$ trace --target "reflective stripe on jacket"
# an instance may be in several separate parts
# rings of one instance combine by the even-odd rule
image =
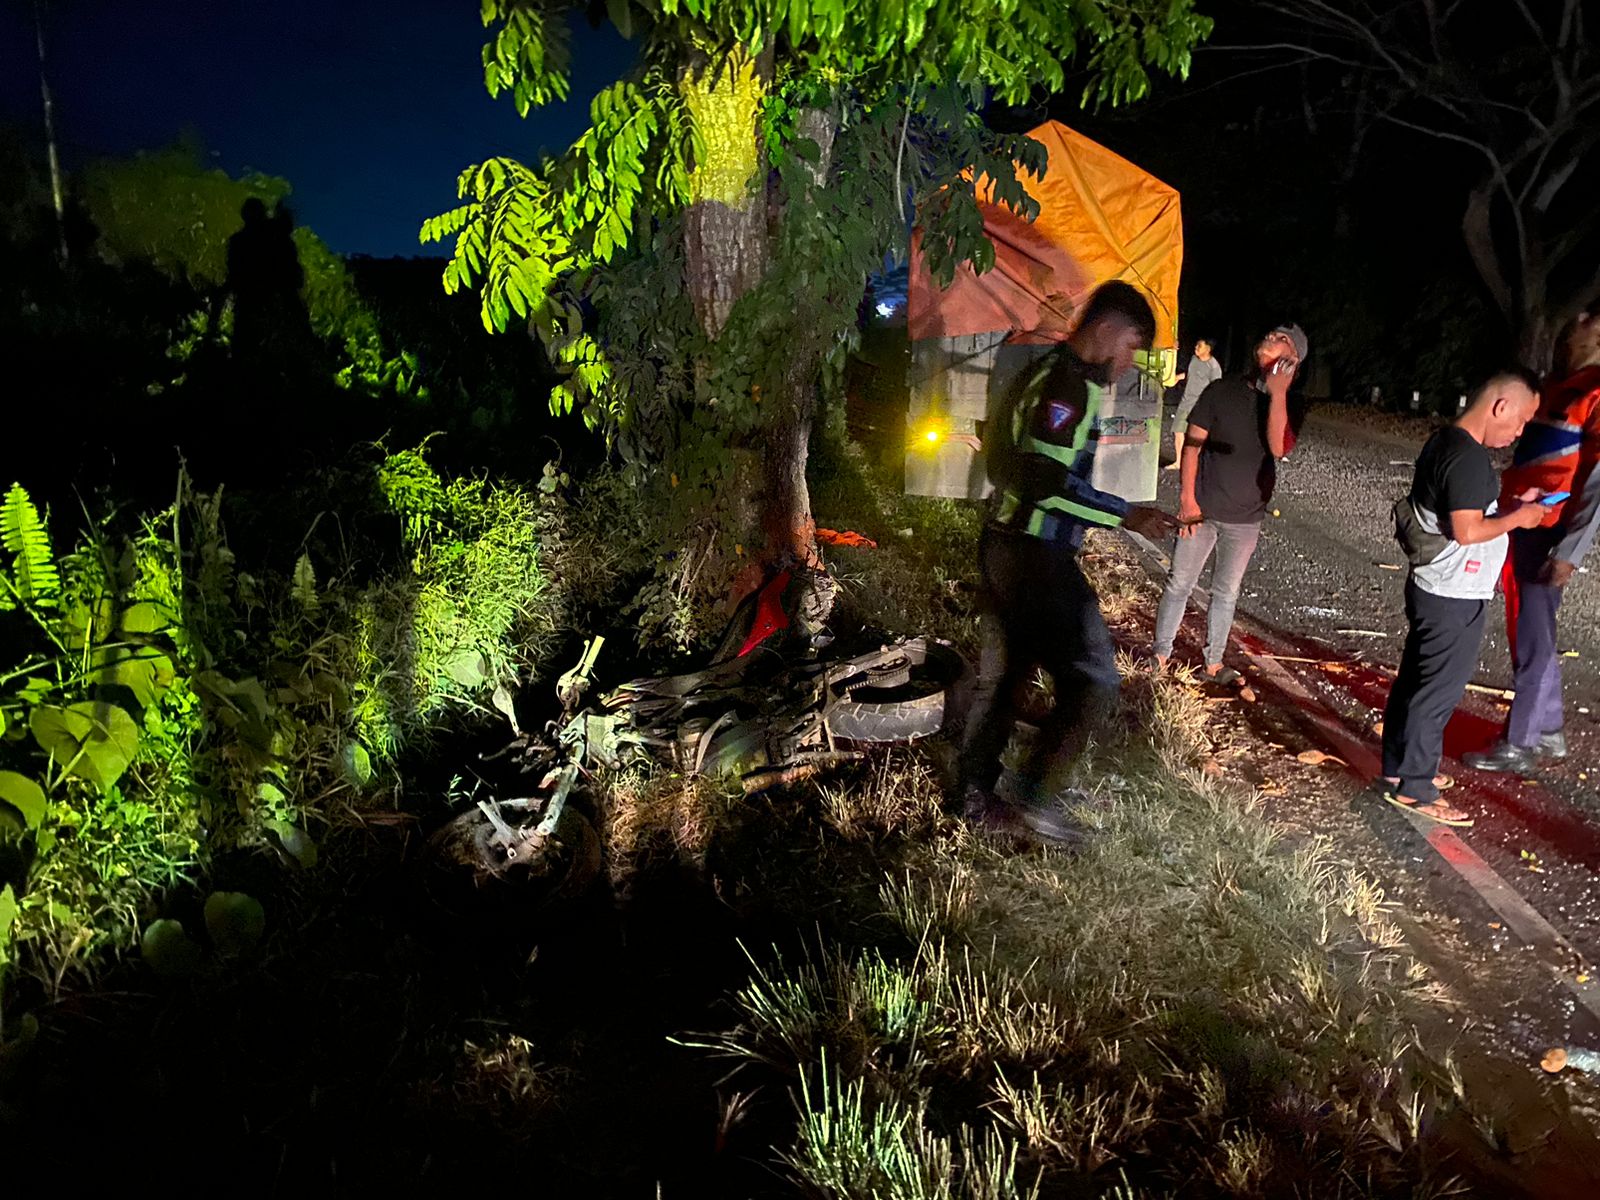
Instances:
[[[1107,389],[1086,378],[1087,368],[1068,347],[1063,347],[1035,366],[1024,380],[1012,420],[1017,465],[1000,493],[993,520],[1003,527],[1049,541],[1065,540],[1076,547],[1088,526],[1119,526],[1129,507],[1121,498],[1099,490],[1090,482],[1098,439],[1098,419]]]

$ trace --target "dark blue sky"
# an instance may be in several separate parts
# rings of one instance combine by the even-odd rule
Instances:
[[[58,133],[69,169],[88,158],[167,146],[187,129],[196,132],[217,165],[234,174],[251,168],[289,179],[297,221],[313,227],[335,251],[386,256],[424,253],[415,237],[422,220],[453,205],[455,175],[470,162],[501,154],[532,161],[542,148],[562,149],[584,129],[591,95],[627,70],[635,48],[611,31],[580,27],[575,43],[572,100],[518,118],[508,98],[491,100],[483,88],[480,50],[484,37],[475,0],[280,0],[276,3],[243,3],[236,0],[68,0],[48,5],[46,32]],[[41,121],[30,4],[0,5],[0,119],[36,131]]]

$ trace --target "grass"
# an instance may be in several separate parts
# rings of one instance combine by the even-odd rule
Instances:
[[[751,949],[751,979],[733,996],[734,1021],[691,1043],[740,1063],[739,1087],[768,1099],[781,1080],[795,1119],[793,1141],[777,1151],[782,1168],[801,1193],[819,1197],[1102,1195],[1417,1195],[1448,1183],[1431,1177],[1419,1144],[1428,1112],[1453,1101],[1448,1076],[1420,1047],[1413,1019],[1433,990],[1370,881],[1336,861],[1326,843],[1284,844],[1248,790],[1206,772],[1205,707],[1181,677],[1152,678],[1126,662],[1122,718],[1075,768],[1076,818],[1091,836],[1074,854],[993,845],[952,817],[935,757],[919,749],[889,752],[845,779],[791,791],[784,836],[815,841],[788,869],[829,864],[828,900],[770,879],[781,854],[761,862],[772,895],[797,897],[791,915],[829,910],[804,950]],[[819,521],[848,510],[865,532],[911,528],[874,549],[833,553],[855,612],[892,630],[938,632],[971,650],[976,520],[972,507],[894,498],[863,508],[844,470],[818,490]],[[745,839],[730,827],[750,819],[737,805],[685,811],[670,786],[634,783],[627,845],[678,846],[704,865],[707,845]],[[1092,538],[1083,558],[1111,621],[1150,603],[1144,575],[1111,538]]]
[[[1166,765],[1174,750],[1131,739],[1100,748],[1078,777],[1090,796],[1077,815],[1096,836],[1075,856],[994,847],[938,813],[937,781],[915,754],[817,798],[833,838],[900,840],[879,889],[877,913],[899,933],[870,948],[817,945],[802,958],[756,958],[751,980],[735,997],[737,1024],[700,1044],[790,1081],[798,1115],[797,1141],[782,1157],[797,1184],[814,1196],[1032,1195],[1032,1188],[1107,1190],[1119,1182],[1210,1195],[1409,1195],[1424,1175],[1418,1145],[1423,1110],[1446,1093],[1411,1032],[1410,1011],[1429,988],[1370,884],[1335,864],[1324,847],[1284,848],[1246,795],[1226,784]],[[1182,686],[1167,680],[1149,690],[1168,705]]]
[[[902,1197],[1417,1195],[1439,1186],[1418,1146],[1431,1111],[1454,1102],[1451,1081],[1418,1046],[1411,1019],[1431,989],[1388,920],[1382,894],[1320,846],[1281,842],[1247,791],[1204,771],[1206,712],[1181,680],[1128,673],[1121,717],[1077,768],[1077,818],[1092,835],[1075,855],[991,844],[952,816],[937,745],[888,751],[830,779],[747,799],[708,781],[637,770],[598,775],[590,789],[617,904],[459,920],[415,901],[416,881],[398,860],[404,828],[330,821],[326,865],[269,911],[270,964],[236,987],[222,968],[176,991],[149,1069],[164,1073],[174,1038],[189,1043],[195,1081],[225,1068],[265,1097],[210,1111],[214,1088],[193,1086],[195,1127],[280,1129],[290,1178],[411,1178],[494,1162],[519,1174],[534,1161],[562,1194],[605,1194],[605,1182],[638,1184],[755,1161],[753,1186],[680,1188],[682,1194]],[[856,497],[838,480],[818,490],[821,522],[880,536],[880,549],[834,552],[854,611],[889,629],[942,633],[970,652],[974,642],[976,513],[956,504]],[[526,631],[537,656],[639,575],[635,505],[600,484],[537,507],[542,586],[523,608],[485,608],[482,626]],[[1148,603],[1141,576],[1108,539],[1094,540],[1083,557],[1113,617]],[[77,1079],[99,1078],[98,1044],[85,1040]],[[519,525],[490,566],[519,553]],[[663,1035],[698,1027],[687,1051]],[[287,1031],[269,1044],[252,1035],[263,1026]]]
[[[975,546],[982,519],[979,505],[942,499],[906,496],[874,484],[862,446],[835,435],[821,437],[812,454],[812,497],[819,526],[860,532],[878,542],[877,548],[834,547],[827,551],[829,563],[841,586],[841,599],[865,625],[888,631],[932,634],[968,650],[976,649],[978,572]]]

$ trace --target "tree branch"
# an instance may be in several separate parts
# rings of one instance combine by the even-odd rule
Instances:
[[[1513,4],[1524,19],[1543,49],[1554,59],[1555,55],[1546,37],[1545,31],[1527,6],[1525,0],[1512,0]]]
[[[1478,141],[1463,135],[1435,128],[1402,118],[1386,111],[1380,114],[1378,118],[1436,139],[1448,141],[1469,147],[1481,154],[1487,159],[1493,172],[1498,178],[1503,179],[1505,174],[1501,163],[1491,145],[1486,142]]]
[[[1568,260],[1577,254],[1584,244],[1600,227],[1600,210],[1590,209],[1587,213],[1556,241],[1552,251],[1552,258],[1558,262]]]
[[[1302,55],[1304,60],[1332,62],[1355,69],[1363,69],[1368,65],[1360,61],[1344,58],[1332,53],[1296,43],[1275,42],[1252,45],[1227,45],[1207,44],[1196,48],[1196,53],[1209,52],[1262,53],[1277,50],[1292,50]],[[1296,65],[1294,61],[1282,65]]]
[[[1326,12],[1336,28],[1340,23],[1359,40],[1364,40],[1381,60],[1389,65],[1396,75],[1409,89],[1418,94],[1426,94],[1427,90],[1421,81],[1415,78],[1412,71],[1407,69],[1375,31],[1376,20],[1371,24],[1365,23],[1352,14],[1340,11],[1323,0],[1295,0],[1293,2]],[[1452,109],[1458,117],[1465,117],[1461,112]],[[1439,103],[1449,108],[1447,103],[1440,99]]]
[[[1506,319],[1515,327],[1519,324],[1512,291],[1508,284],[1494,247],[1492,228],[1492,181],[1486,181],[1471,191],[1462,222],[1463,238],[1477,271]]]
[[[1443,56],[1439,37],[1440,27],[1435,0],[1420,0],[1427,19],[1430,43],[1436,60],[1442,60]]]

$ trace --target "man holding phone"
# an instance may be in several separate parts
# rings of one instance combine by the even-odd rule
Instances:
[[[1440,799],[1438,772],[1446,726],[1478,664],[1487,611],[1507,552],[1509,532],[1538,526],[1547,510],[1535,502],[1541,493],[1531,488],[1506,501],[1496,501],[1501,489],[1488,450],[1508,446],[1517,439],[1538,406],[1537,379],[1521,368],[1499,372],[1478,388],[1461,418],[1431,435],[1417,459],[1409,501],[1422,534],[1442,539],[1442,546],[1420,561],[1414,558],[1404,590],[1409,629],[1398,671],[1384,712],[1382,798],[1442,824],[1467,826],[1473,819]]]
[[[1189,416],[1180,463],[1179,529],[1168,580],[1158,609],[1153,656],[1160,669],[1167,665],[1191,594],[1213,550],[1218,558],[1213,572],[1205,654],[1205,677],[1220,683],[1237,682],[1238,674],[1222,662],[1243,580],[1275,487],[1277,461],[1288,454],[1296,442],[1295,422],[1291,422],[1287,392],[1309,348],[1305,332],[1291,323],[1271,330],[1257,345],[1250,374],[1224,377],[1207,386]]]
[[[1556,620],[1565,586],[1572,579],[1600,530],[1600,335],[1600,300],[1599,296],[1567,327],[1559,347],[1563,367],[1544,382],[1538,411],[1517,447],[1512,467],[1505,473],[1502,494],[1509,497],[1531,487],[1544,491],[1545,516],[1539,527],[1512,532],[1510,552],[1502,580],[1513,660],[1515,695],[1502,740],[1488,751],[1463,757],[1468,766],[1491,772],[1526,772],[1542,761],[1566,756],[1560,655],[1557,647]]]

